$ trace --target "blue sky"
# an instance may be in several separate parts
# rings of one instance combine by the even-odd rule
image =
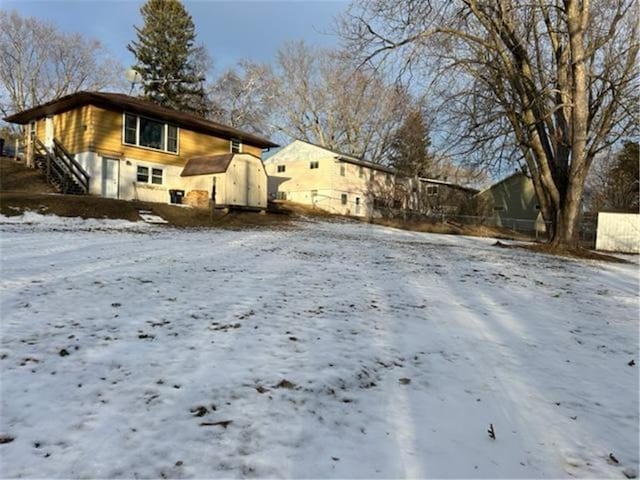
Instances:
[[[349,2],[341,0],[307,1],[240,1],[186,0],[184,4],[194,19],[199,42],[204,43],[213,59],[216,73],[233,65],[239,60],[245,58],[261,62],[272,62],[278,49],[284,41],[302,39],[313,45],[332,46],[337,44],[337,39],[330,34],[333,24],[333,18],[347,8]],[[145,1],[129,0],[0,0],[0,7],[9,10],[15,10],[24,16],[32,16],[56,23],[63,31],[80,33],[99,39],[109,51],[121,60],[125,66],[133,65],[133,57],[126,49],[126,44],[135,38],[134,25],[142,25],[139,9]]]

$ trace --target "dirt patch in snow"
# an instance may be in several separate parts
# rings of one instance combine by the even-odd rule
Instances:
[[[582,248],[570,249],[558,248],[548,244],[530,244],[508,245],[497,242],[501,245],[495,245],[505,248],[520,248],[531,251],[564,257],[603,261],[615,263],[624,263],[622,264],[632,263],[624,259]]]

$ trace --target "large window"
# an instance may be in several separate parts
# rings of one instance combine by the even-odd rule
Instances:
[[[174,153],[178,153],[178,127],[159,121],[144,117],[128,114],[124,114],[123,143],[133,145]]]

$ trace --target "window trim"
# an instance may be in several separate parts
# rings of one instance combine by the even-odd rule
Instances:
[[[242,153],[243,151],[243,144],[241,140],[237,138],[232,138],[229,140],[230,144],[230,153]],[[234,152],[233,147],[234,142],[237,142],[238,146],[238,151],[236,152]]]
[[[131,113],[125,111],[122,115],[122,131],[121,140],[123,145],[139,148],[156,152],[166,153],[172,155],[179,156],[180,148],[180,127],[162,120],[144,115],[142,115]],[[140,145],[140,118],[144,118],[154,122],[164,124],[164,148],[161,149]],[[127,115],[136,118],[136,143],[134,144],[127,142],[125,134],[126,132],[126,119]],[[176,152],[168,150],[168,128],[170,125],[176,128]]]
[[[136,184],[156,186],[162,186],[166,185],[165,168],[160,166],[155,166],[147,164],[142,164],[138,163],[140,164],[136,164],[136,178],[135,182]],[[142,168],[147,170],[147,180],[145,181],[138,179],[138,170]],[[153,170],[157,170],[161,171],[161,183],[157,183],[153,182],[154,175]]]

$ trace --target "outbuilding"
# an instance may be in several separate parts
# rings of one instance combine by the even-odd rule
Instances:
[[[251,154],[245,153],[228,153],[226,154],[196,156],[189,159],[182,171],[181,175],[190,186],[190,190],[187,196],[186,203],[201,206],[207,206],[210,198],[216,208],[234,208],[267,209],[267,175],[261,159]]]

